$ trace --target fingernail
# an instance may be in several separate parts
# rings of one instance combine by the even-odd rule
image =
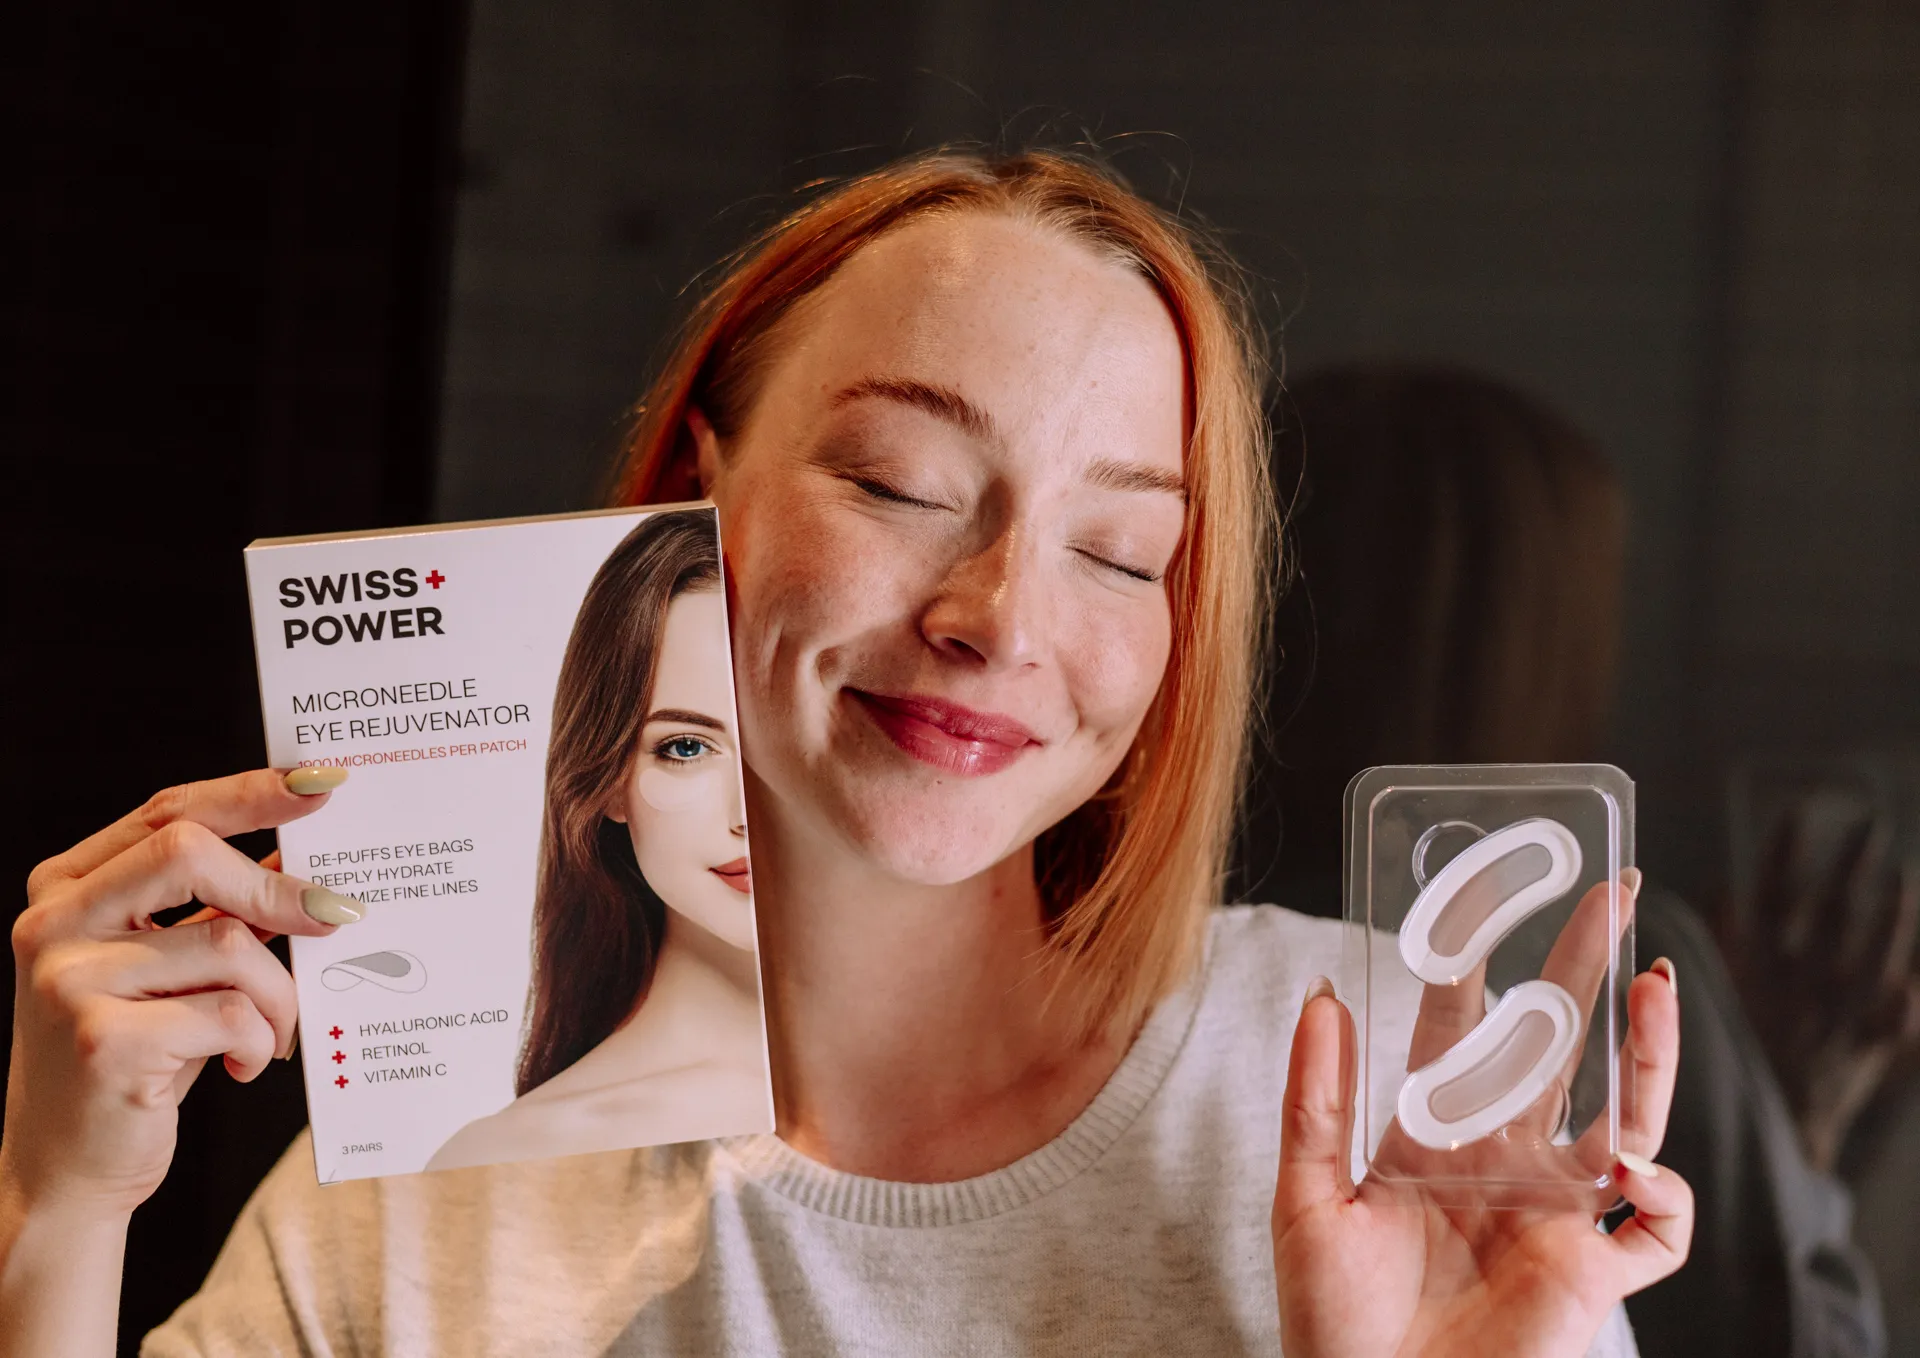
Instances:
[[[364,904],[355,898],[337,893],[322,887],[314,886],[304,889],[301,895],[301,902],[304,912],[317,921],[332,925],[340,925],[359,921],[365,914]]]
[[[1622,1150],[1616,1156],[1619,1166],[1640,1177],[1650,1179],[1658,1177],[1660,1170],[1653,1162],[1635,1153]]]
[[[1663,956],[1655,960],[1650,966],[1650,970],[1664,975],[1677,1000],[1677,970],[1675,964],[1668,958]]]
[[[1306,990],[1302,1005],[1303,1010],[1315,1000],[1324,996],[1331,996],[1335,993],[1334,988],[1330,980],[1324,976],[1315,976],[1310,982]]]
[[[347,780],[348,771],[343,767],[322,765],[294,768],[284,775],[283,782],[289,791],[302,796],[318,795],[335,789]]]
[[[1643,878],[1641,870],[1636,867],[1627,867],[1622,870],[1621,881],[1626,890],[1630,900],[1636,899],[1642,884]]]
[[[281,1059],[291,1060],[297,1052],[299,1043],[299,1030],[297,1022],[285,1052],[281,1054]]]

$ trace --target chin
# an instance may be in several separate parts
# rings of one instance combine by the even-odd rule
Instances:
[[[909,789],[876,785],[847,789],[841,816],[843,832],[861,857],[896,879],[925,886],[946,886],[977,877],[1026,845],[1036,834],[983,782],[973,786],[944,785]]]
[[[740,894],[722,883],[705,890],[681,892],[679,897],[687,902],[685,907],[673,906],[675,913],[704,929],[732,947],[750,951],[756,947],[751,896]]]

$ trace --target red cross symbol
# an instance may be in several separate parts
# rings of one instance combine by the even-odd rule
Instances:
[[[337,1087],[344,1088],[349,1084],[348,1079],[343,1075],[336,1077],[334,1082]]]
[[[435,568],[425,577],[426,583],[436,590],[444,583],[446,578]]]
[[[337,1041],[343,1034],[343,1030],[337,1025],[329,1030],[329,1036]]]
[[[343,1063],[346,1058],[343,1052],[337,1050],[331,1058],[338,1064]]]

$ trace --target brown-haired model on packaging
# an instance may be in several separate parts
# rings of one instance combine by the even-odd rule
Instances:
[[[588,586],[559,672],[548,755],[526,1028],[512,1105],[459,1129],[431,1158],[430,1170],[684,1140],[774,1124],[767,1093],[749,869],[715,515],[708,510],[680,510],[647,518],[616,546]]]
[[[1217,909],[1249,723],[1271,561],[1259,356],[1231,270],[1195,234],[1096,167],[1064,155],[918,157],[830,190],[758,239],[714,285],[646,401],[622,485],[634,504],[709,492],[721,514],[772,1053],[776,1134],[317,1188],[299,1144],[259,1189],[202,1292],[147,1342],[152,1354],[268,1350],[754,1352],[1445,1354],[1631,1352],[1619,1298],[1679,1266],[1693,1221],[1686,1183],[1654,1166],[1677,1058],[1677,999],[1662,973],[1634,980],[1625,1060],[1641,1097],[1622,1113],[1623,1156],[1594,1162],[1638,1209],[1609,1235],[1582,1212],[1462,1212],[1350,1175],[1355,1088],[1350,1015],[1325,981],[1341,952],[1339,926],[1275,908]],[[239,938],[220,965],[156,964],[145,912],[190,892],[265,929],[318,933],[299,882],[244,862],[215,836],[288,819],[312,805],[266,771],[170,794],[39,870],[19,946],[25,1002],[4,1146],[7,1324],[73,1351],[103,1351],[125,1217],[165,1173],[176,1097],[207,1053],[248,1077],[292,1037],[286,974]],[[1372,1031],[1433,1051],[1478,1022],[1471,1001],[1430,1008],[1414,985],[1370,996]],[[133,1069],[166,1073],[145,1102],[125,1097]]]

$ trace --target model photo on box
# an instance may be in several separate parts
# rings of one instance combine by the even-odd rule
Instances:
[[[620,544],[593,579],[576,620],[559,679],[548,759],[527,1021],[512,1105],[463,1127],[431,1158],[429,1169],[676,1141],[772,1126],[761,1022],[750,874],[717,539],[711,511],[681,511],[649,517]]]

